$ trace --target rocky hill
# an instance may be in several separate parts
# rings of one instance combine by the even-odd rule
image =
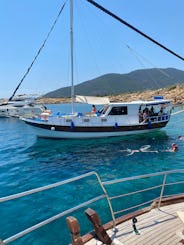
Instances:
[[[104,96],[109,95],[111,96],[128,93],[142,92],[146,90],[151,90],[160,89],[166,87],[170,87],[174,85],[184,84],[184,71],[172,68],[162,69],[155,68],[153,69],[149,69],[139,70],[133,71],[127,74],[107,74],[96,78],[92,80],[81,83],[75,86],[75,94],[81,95],[92,96]],[[50,92],[43,96],[46,98],[65,98],[70,97],[71,91],[70,87],[61,88]]]
[[[156,90],[146,90],[142,92],[130,93],[125,93],[117,95],[114,95],[108,96],[111,102],[127,102],[135,100],[150,100],[156,95],[160,95],[164,96],[165,99],[169,99],[174,104],[184,104],[184,85],[174,85],[169,87]],[[39,99],[40,104],[41,103],[67,103],[71,102],[71,99],[69,98],[43,98]]]

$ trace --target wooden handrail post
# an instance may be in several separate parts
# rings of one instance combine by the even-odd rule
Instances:
[[[104,243],[105,244],[109,245],[113,242],[112,241],[111,239],[102,225],[99,217],[97,213],[93,210],[89,208],[86,211],[85,209],[85,213],[92,224],[95,230],[96,235],[100,241]]]
[[[73,245],[83,245],[83,243],[82,239],[80,235],[80,229],[77,219],[71,216],[70,216],[66,218],[66,221],[71,234],[72,244]]]

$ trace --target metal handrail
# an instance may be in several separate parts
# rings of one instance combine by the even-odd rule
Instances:
[[[129,181],[137,180],[138,179],[143,179],[158,176],[164,176],[163,181],[163,182],[160,186],[160,187],[162,187],[159,198],[159,201],[158,208],[160,208],[160,205],[162,200],[165,187],[166,186],[177,184],[181,184],[184,183],[184,181],[173,182],[171,183],[166,183],[166,176],[170,174],[179,173],[184,173],[184,169],[180,169],[176,170],[173,170],[162,172],[153,173],[139,176],[135,176],[127,178],[113,180],[111,181],[101,182],[105,185],[110,185],[124,182]],[[124,194],[117,196],[110,196],[110,200],[114,199],[118,197],[120,198],[124,196],[128,196],[143,192],[150,189],[150,190],[159,187],[159,186],[153,186],[155,187],[152,187],[129,193]],[[154,200],[149,200],[149,201],[142,203],[132,207],[114,212],[115,215],[120,213],[128,211],[144,205],[153,201]]]
[[[179,173],[183,172],[184,174],[184,169],[175,169],[177,170],[172,170],[161,172],[159,172],[148,174],[143,175],[135,176],[124,178],[108,181],[102,182],[103,185],[108,185],[115,184],[121,182],[131,181],[133,180],[146,178],[153,177],[166,174],[170,174]]]
[[[94,202],[103,198],[106,198],[112,217],[113,222],[115,227],[115,218],[111,204],[107,193],[106,190],[102,184],[100,177],[96,172],[93,171],[88,173],[72,178],[49,185],[38,188],[32,189],[31,190],[15,194],[0,198],[0,203],[6,202],[15,199],[34,194],[43,191],[58,187],[62,185],[66,184],[88,177],[94,174],[97,178],[98,182],[104,193],[104,195],[101,195],[86,202],[82,204],[58,214],[33,226],[18,233],[2,241],[0,239],[1,244],[7,244],[41,227],[53,221],[62,217],[67,214],[79,209],[80,208],[88,205]]]
[[[176,184],[180,184],[184,183],[184,181],[173,182],[171,183],[166,183],[166,179],[168,175],[176,173],[184,173],[184,169],[179,169],[177,170],[173,170],[162,172],[153,173],[144,175],[136,176],[103,182],[102,182],[100,177],[97,173],[93,171],[67,180],[62,181],[49,185],[37,188],[31,190],[0,198],[0,203],[6,202],[15,199],[20,198],[24,196],[31,195],[35,193],[47,190],[66,184],[94,175],[95,175],[102,190],[104,194],[95,197],[79,205],[64,211],[31,227],[20,232],[8,238],[3,241],[0,240],[2,244],[7,244],[45,225],[70,213],[88,205],[104,198],[106,198],[109,207],[113,222],[114,229],[116,224],[115,219],[115,215],[129,210],[134,209],[152,202],[156,199],[150,200],[140,204],[124,209],[125,210],[114,211],[112,207],[111,200],[128,196],[143,192],[161,187],[162,187],[159,197],[159,203],[158,207],[160,207],[161,202],[164,195],[164,191],[165,187],[171,185]],[[117,196],[112,196],[110,198],[107,192],[105,186],[139,179],[143,179],[158,176],[164,175],[162,184],[140,190],[133,192],[131,192]]]
[[[150,203],[151,203],[156,199],[152,199],[152,200],[147,201],[143,203],[130,207],[123,210],[120,210],[113,213],[117,214],[131,210],[144,205]]]
[[[110,201],[111,200],[119,198],[122,198],[123,197],[132,195],[144,192],[151,190],[156,189],[162,186],[163,185],[158,185],[156,186],[144,189],[137,191],[131,192],[124,194],[116,196],[109,197]]]
[[[165,186],[176,185],[184,183],[184,181],[180,181],[176,182],[166,183]]]
[[[4,244],[7,244],[29,233],[33,231],[58,219],[75,211],[92,203],[102,199],[103,197],[104,199],[104,195],[102,195],[100,196],[92,199],[77,206],[73,208],[67,210],[49,218],[43,221],[20,232],[4,240],[3,241]]]
[[[92,175],[99,175],[95,172],[90,172],[79,176],[68,179],[63,181],[57,182],[53,184],[48,185],[41,187],[29,190],[29,191],[22,192],[17,194],[15,194],[0,198],[0,203],[3,202],[19,198],[25,196],[33,194],[39,192],[47,190],[67,184],[83,178],[85,178]]]
[[[176,197],[182,195],[184,195],[184,192],[179,193],[174,195]],[[165,195],[163,196],[164,198],[173,197],[172,193],[171,195]]]

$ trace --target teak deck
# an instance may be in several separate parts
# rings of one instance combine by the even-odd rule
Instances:
[[[147,213],[141,215],[137,217],[138,223],[137,221],[136,226],[140,233],[140,235],[136,235],[132,227],[132,220],[129,220],[117,226],[117,230],[116,234],[113,230],[108,230],[108,234],[113,238],[115,238],[124,245],[157,245],[161,244],[166,245],[184,244],[181,240],[183,240],[176,233],[180,231],[184,230],[184,224],[178,216],[176,211],[184,211],[184,202],[181,203],[173,204],[172,205],[164,206],[159,209],[156,208]],[[101,245],[101,242],[93,238],[93,239],[84,244],[86,245]]]

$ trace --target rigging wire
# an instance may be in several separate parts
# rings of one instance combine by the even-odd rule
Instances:
[[[96,51],[95,53],[96,47],[94,44],[94,43],[90,37],[89,32],[89,28],[86,22],[86,20],[89,15],[86,11],[82,11],[80,15],[78,20],[80,23],[81,28],[80,28],[83,32],[83,36],[85,37],[85,41],[88,45],[90,52],[91,58],[90,56],[90,61],[93,60],[93,66],[94,64],[96,71],[97,69],[98,74],[100,74],[102,73],[99,65],[97,61],[98,61],[98,58],[96,56]],[[78,13],[79,11],[79,7],[76,3],[76,7],[78,8]],[[97,15],[96,15],[92,18],[97,18]],[[99,45],[100,40],[98,40],[97,44],[98,43]],[[80,55],[78,53],[76,57]],[[76,48],[76,52],[78,49],[79,48]],[[93,14],[95,13],[96,14],[96,10]],[[78,63],[75,64],[79,64],[79,61]],[[79,67],[80,66],[76,67],[79,68]],[[98,37],[99,38],[99,34]],[[77,71],[78,73],[78,70]]]
[[[50,30],[47,35],[44,41],[38,51],[32,62],[23,76],[18,85],[14,91],[12,95],[8,100],[9,101],[11,101],[15,95],[15,94],[24,80],[27,76],[33,66],[35,62],[45,45],[53,30],[54,29],[57,22],[66,4],[66,2],[69,0],[66,0],[64,4],[62,6],[55,20],[52,25]]]
[[[154,43],[158,46],[159,46],[168,52],[175,56],[183,61],[184,61],[184,58],[170,49],[160,43],[140,30],[130,24],[124,20],[113,13],[106,9],[105,8],[94,1],[92,0],[85,0],[90,3],[105,13],[109,15],[123,24],[134,30],[136,32],[143,36],[149,40]]]
[[[159,70],[162,74],[168,77],[171,77],[169,73],[168,75],[168,73],[164,71],[159,68],[155,67],[157,66],[155,65],[149,60],[145,57],[141,55],[139,54],[141,53],[139,53],[134,49],[128,45],[126,45],[128,49],[132,52],[139,61],[141,63],[142,63],[138,57],[142,58],[142,60],[144,60],[149,63],[154,67]]]
[[[135,57],[140,64],[141,66],[145,68],[145,66],[142,61],[143,60],[147,61],[149,63],[159,71],[160,73],[169,78],[170,77],[171,77],[168,73],[164,71],[159,68],[158,68],[146,58],[145,57],[141,55],[131,47],[128,45],[126,45],[126,46]],[[148,71],[147,69],[146,71],[147,73],[150,78],[155,84],[158,87],[156,88],[160,88],[160,85]]]

